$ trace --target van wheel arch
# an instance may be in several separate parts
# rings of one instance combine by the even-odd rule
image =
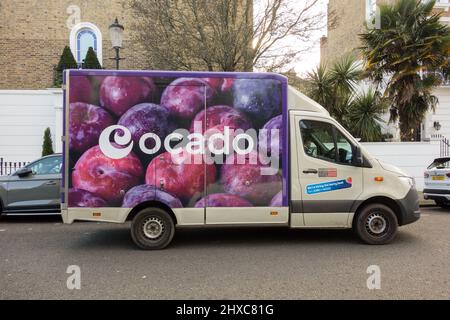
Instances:
[[[174,223],[174,225],[178,225],[177,220],[175,215],[173,211],[170,207],[163,203],[158,201],[149,201],[141,203],[133,208],[128,215],[126,221],[132,221],[137,214],[144,209],[149,208],[158,208],[163,210],[167,212],[171,217]]]
[[[402,219],[401,210],[396,201],[388,197],[381,196],[377,196],[377,197],[370,198],[361,203],[354,212],[355,212],[352,223],[352,228],[354,228],[356,220],[361,213],[363,209],[369,205],[376,204],[382,204],[390,208],[395,214],[397,218],[399,226],[402,225]]]

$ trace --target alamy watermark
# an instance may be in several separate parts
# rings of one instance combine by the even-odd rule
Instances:
[[[66,25],[69,30],[71,30],[73,27],[81,22],[81,10],[79,6],[75,5],[72,5],[68,6],[66,11],[69,16],[67,20],[66,21]]]
[[[377,265],[372,265],[367,268],[366,273],[370,275],[367,279],[366,285],[369,290],[381,290],[381,268]]]
[[[66,285],[68,290],[81,290],[81,269],[79,266],[75,265],[71,265],[67,267],[66,273],[71,275],[67,278]]]

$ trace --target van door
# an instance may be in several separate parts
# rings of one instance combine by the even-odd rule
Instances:
[[[302,209],[304,216],[304,223],[306,227],[348,227],[351,208],[363,190],[363,168],[353,164],[353,154],[355,154],[356,144],[344,131],[338,128],[333,121],[319,117],[307,116],[295,116],[296,131],[298,170],[302,200]]]

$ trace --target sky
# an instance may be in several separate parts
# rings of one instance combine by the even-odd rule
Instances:
[[[313,69],[320,63],[320,38],[326,34],[326,30],[324,30],[314,35],[314,39],[307,45],[312,45],[312,49],[307,52],[300,57],[299,62],[294,65],[295,72],[300,75],[304,74]],[[321,0],[320,4],[316,7],[317,12],[326,12],[327,8],[328,0]],[[301,6],[301,0],[296,0],[299,2],[299,6]]]

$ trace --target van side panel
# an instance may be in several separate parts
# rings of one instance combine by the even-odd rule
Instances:
[[[288,169],[287,82],[284,77],[271,74],[233,73],[209,73],[102,71],[71,70],[67,87],[66,126],[66,196],[70,220],[89,220],[114,222],[123,222],[125,214],[142,202],[157,201],[171,208],[182,225],[198,225],[207,223],[208,208],[232,207],[244,214],[243,208],[286,208],[288,204]],[[219,221],[224,224],[236,221],[236,214],[223,209]],[[283,220],[288,219],[288,210],[283,210]]]

